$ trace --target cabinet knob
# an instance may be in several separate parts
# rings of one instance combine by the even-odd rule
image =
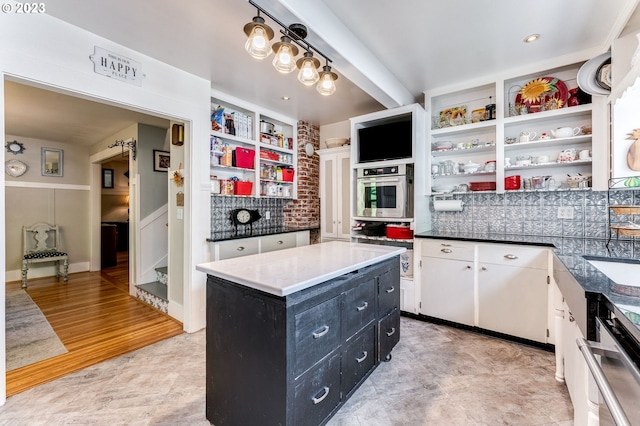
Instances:
[[[363,353],[362,357],[358,358],[358,357],[355,358],[358,363],[362,363],[367,357],[368,354],[367,351],[363,351]]]
[[[467,269],[471,269],[472,268],[471,265],[467,265],[466,268]]]
[[[244,247],[243,246],[239,246],[237,249],[237,251],[243,251],[244,249]]]
[[[572,313],[570,311],[569,314],[569,322],[574,322],[575,320],[575,319]]]
[[[367,308],[368,304],[369,303],[365,301],[362,305],[356,307],[357,312],[358,311],[361,311]]]
[[[329,330],[329,326],[327,325],[326,325],[319,331],[315,332],[312,334],[314,339],[320,338],[321,337],[327,334]]]
[[[276,242],[278,243],[276,244],[280,245],[284,243],[282,242],[284,241],[280,240]]]
[[[450,253],[453,251],[450,249],[444,248],[440,250],[442,251],[440,252],[446,253]]]
[[[322,390],[312,398],[312,400],[314,404],[318,404],[321,402],[328,396],[330,388],[326,386],[324,386]]]
[[[513,260],[518,259],[518,256],[513,254],[507,254],[503,256],[505,257],[504,258],[508,259],[509,260]]]
[[[483,271],[487,271],[487,268],[483,266],[482,268],[481,266],[481,270]]]

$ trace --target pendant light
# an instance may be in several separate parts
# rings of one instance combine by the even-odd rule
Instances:
[[[322,72],[320,74],[320,79],[316,87],[317,91],[322,95],[327,96],[332,95],[336,90],[335,80],[338,78],[337,74],[332,72],[330,66],[325,65]]]
[[[248,23],[244,26],[244,31],[248,38],[245,44],[245,50],[253,57],[260,60],[266,58],[271,52],[269,42],[274,36],[274,32],[269,26],[265,24],[265,20],[259,15],[260,11],[258,9],[258,15],[253,18],[252,22]]]
[[[296,62],[297,67],[300,69],[298,76],[298,80],[304,85],[311,86],[318,82],[320,78],[317,68],[320,66],[320,61],[313,57],[313,53],[309,51],[306,51],[303,57]]]
[[[286,35],[282,37],[280,42],[274,43],[273,50],[276,54],[272,63],[276,70],[282,73],[288,73],[293,72],[296,68],[296,64],[295,57],[298,53],[298,48],[291,43],[291,38]]]

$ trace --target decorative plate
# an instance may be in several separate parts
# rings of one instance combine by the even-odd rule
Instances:
[[[453,107],[440,111],[440,127],[446,127],[459,125],[466,124],[466,118],[467,108],[466,104],[465,105]]]
[[[533,80],[524,85],[515,97],[515,104],[522,104],[527,106],[529,112],[540,112],[542,103],[549,105],[549,109],[558,109],[565,106],[569,95],[567,87],[563,81],[553,77],[542,77]]]
[[[14,177],[18,177],[22,175],[26,172],[27,168],[26,164],[18,160],[9,160],[5,162],[5,170],[7,174]]]

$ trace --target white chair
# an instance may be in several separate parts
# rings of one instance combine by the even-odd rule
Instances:
[[[23,227],[23,249],[22,274],[22,288],[27,288],[27,279],[28,265],[32,263],[55,262],[56,272],[56,277],[60,277],[60,262],[63,261],[62,275],[65,282],[68,282],[68,254],[58,250],[59,238],[59,229],[57,226],[44,223],[38,223],[30,227]]]

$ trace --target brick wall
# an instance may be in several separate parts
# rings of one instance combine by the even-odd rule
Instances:
[[[297,177],[298,185],[298,198],[292,202],[285,205],[284,212],[284,221],[287,226],[315,226],[319,227],[320,222],[319,189],[319,156],[315,152],[310,158],[305,151],[305,145],[310,142],[315,150],[319,149],[319,126],[303,121],[298,121],[298,128],[297,149],[298,159]],[[311,231],[311,243],[319,242],[319,230]]]

